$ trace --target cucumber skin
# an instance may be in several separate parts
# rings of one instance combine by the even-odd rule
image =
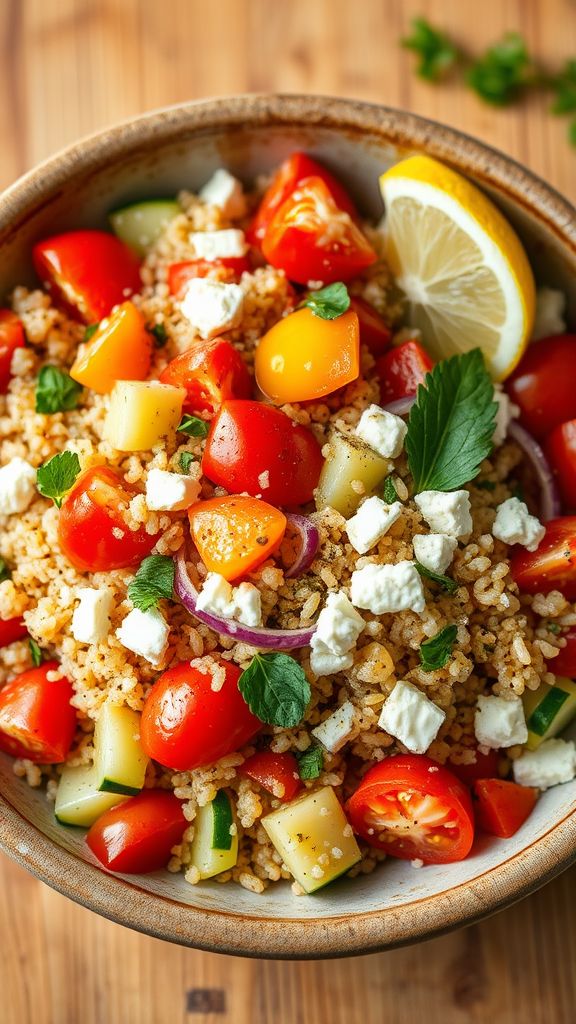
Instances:
[[[102,782],[98,789],[99,792],[117,793],[118,794],[131,796],[139,794],[142,790],[138,788],[127,786],[109,779],[105,778]]]
[[[536,707],[530,716],[527,722],[528,729],[539,737],[544,737],[547,732],[551,727],[557,715],[570,696],[568,692],[559,688],[561,687],[554,687],[545,695],[543,699]]]
[[[211,848],[218,850],[230,850],[232,845],[232,836],[230,833],[230,828],[233,823],[233,819],[230,799],[224,790],[219,790],[213,802],[213,831]]]
[[[343,871],[329,879],[327,882],[322,883],[312,890],[310,891],[306,890],[306,895],[314,896],[322,891],[330,885],[335,882],[342,879],[353,867],[361,861],[361,856],[354,863],[347,866]]]

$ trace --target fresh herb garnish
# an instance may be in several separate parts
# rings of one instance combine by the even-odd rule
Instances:
[[[159,349],[164,347],[167,343],[169,339],[164,323],[158,323],[153,325],[147,325],[147,330],[154,338],[154,346]]]
[[[315,316],[327,320],[333,320],[347,311],[350,305],[350,298],[345,284],[341,282],[335,282],[317,291],[311,292],[305,300],[302,305],[309,308]]]
[[[384,481],[382,493],[384,501],[388,504],[392,504],[398,500],[398,494],[392,476],[388,476]]]
[[[415,567],[421,576],[440,586],[450,595],[454,594],[458,590],[459,585],[456,581],[449,577],[435,572],[429,569],[417,561],[415,561]]]
[[[192,463],[196,461],[196,457],[190,452],[185,451],[180,454],[179,459],[179,463],[181,468],[184,473],[188,472]]]
[[[52,499],[57,508],[61,507],[64,496],[72,487],[81,470],[79,458],[76,452],[64,451],[54,456],[37,470],[37,489],[44,496]]]
[[[43,654],[41,649],[35,640],[31,637],[29,637],[29,648],[32,661],[34,666],[38,667],[42,664],[43,660]]]
[[[99,322],[88,325],[85,329],[83,340],[84,343],[88,342],[93,336],[96,332],[100,326],[100,322]]]
[[[422,643],[420,649],[420,660],[424,671],[431,671],[442,668],[447,664],[451,657],[452,649],[456,639],[457,633],[457,625],[451,624],[444,628],[432,638]]]
[[[200,438],[206,438],[208,431],[208,423],[204,420],[198,417],[187,414],[183,416],[183,417],[177,429],[181,432],[188,434],[190,436]]]
[[[75,381],[66,373],[55,366],[47,365],[40,370],[36,386],[35,401],[35,409],[37,413],[50,414],[62,411],[69,411],[77,407],[82,391],[82,386]]]
[[[238,684],[241,693],[253,714],[265,723],[291,729],[301,722],[311,697],[310,685],[300,664],[287,654],[279,653],[256,654],[250,665],[242,672]]]
[[[559,635],[562,631],[562,627],[558,623],[552,622],[547,622],[546,625],[546,629],[555,635]]]
[[[156,606],[161,599],[171,599],[173,594],[175,567],[172,557],[160,555],[152,555],[144,559],[140,565],[135,576],[128,587],[128,596],[135,607],[144,612],[151,608]]]
[[[551,80],[550,84],[554,94],[555,98],[551,109],[554,114],[560,115],[568,113],[572,113],[576,111],[576,59],[570,59],[566,63],[561,72]]]
[[[495,417],[498,406],[493,398],[493,386],[480,350],[475,349],[439,362],[426,377],[425,386],[419,386],[416,400],[410,412],[406,442],[409,466],[413,477],[416,493],[426,490],[450,491],[461,487],[476,476],[482,461],[492,452]]]
[[[456,63],[460,56],[459,50],[446,34],[433,28],[425,18],[419,17],[412,20],[412,35],[401,40],[403,48],[409,49],[418,55],[417,73],[420,77],[432,82],[437,81],[446,76]]]
[[[7,565],[4,559],[0,557],[0,582],[4,581],[11,578],[12,574]]]
[[[299,776],[302,781],[317,779],[323,770],[323,750],[317,745],[311,745],[308,749],[303,752],[297,754]]]
[[[479,489],[489,491],[494,491],[497,485],[495,482],[487,480],[482,480],[480,481],[475,481],[474,486]]]
[[[470,68],[467,75],[468,84],[487,103],[497,106],[504,106],[515,100],[525,87],[534,82],[534,69],[526,48],[525,42],[518,33],[507,33],[502,39],[487,50]]]

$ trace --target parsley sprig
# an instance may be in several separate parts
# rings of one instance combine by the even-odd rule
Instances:
[[[152,555],[144,559],[140,565],[135,576],[128,587],[128,596],[135,607],[144,612],[157,605],[161,599],[171,599],[173,595],[175,568],[173,560],[170,556]]]
[[[188,473],[191,465],[196,461],[196,457],[193,453],[186,451],[182,451],[179,456],[179,464],[181,469],[183,473]]]
[[[30,654],[34,667],[39,667],[43,663],[44,657],[42,650],[36,641],[30,636],[28,641]]]
[[[61,507],[64,496],[72,487],[81,470],[79,458],[76,452],[64,451],[54,456],[37,470],[37,489],[44,496],[52,499],[57,508]]]
[[[388,475],[384,481],[382,491],[383,500],[388,504],[392,504],[398,500],[398,493],[392,476]]]
[[[320,746],[313,744],[303,752],[297,754],[299,776],[301,780],[305,781],[315,779],[319,777],[323,769],[323,752]]]
[[[409,49],[418,55],[417,74],[423,79],[434,82],[446,77],[456,64],[461,55],[459,50],[446,33],[433,28],[424,17],[418,17],[411,20],[412,34],[401,41],[404,48]]]
[[[204,438],[208,435],[209,424],[204,420],[198,417],[186,413],[183,417],[178,427],[178,431],[185,433],[192,437]]]
[[[451,596],[459,589],[459,584],[453,579],[445,575],[439,574],[429,569],[416,560],[415,567],[420,576],[429,580],[439,586]]]
[[[154,342],[154,347],[158,349],[162,348],[167,344],[169,337],[164,323],[148,324],[146,327],[147,331],[153,336]]]
[[[296,660],[287,654],[271,652],[255,655],[250,665],[242,673],[238,682],[239,689],[250,710],[263,722],[285,728],[293,728],[301,722],[311,697],[310,685],[302,668]]]
[[[36,385],[35,402],[36,413],[51,414],[62,411],[69,411],[76,408],[80,399],[83,388],[66,373],[56,366],[46,365],[40,371]]]
[[[447,664],[451,657],[452,649],[457,637],[457,625],[451,624],[442,629],[433,637],[421,644],[420,651],[420,657],[422,668],[426,671],[432,671],[443,668]]]
[[[350,297],[345,284],[341,282],[335,282],[319,290],[311,292],[304,301],[302,305],[310,309],[315,316],[327,320],[333,320],[345,313],[350,308]]]
[[[487,50],[485,54],[473,63],[468,72],[467,77],[468,85],[486,102],[495,106],[505,106],[517,99],[524,89],[535,81],[535,70],[522,37],[517,33],[512,32],[506,34],[503,38]]]

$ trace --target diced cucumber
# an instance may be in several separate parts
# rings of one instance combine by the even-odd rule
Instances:
[[[56,797],[55,810],[56,819],[62,824],[84,827],[90,827],[103,813],[129,798],[116,793],[102,792],[97,788],[99,779],[93,766],[65,768],[60,778]]]
[[[230,829],[234,822],[232,806],[230,798],[224,790],[220,790],[212,802],[198,809],[194,822],[194,837],[191,849],[191,864],[197,868],[203,880],[230,869],[236,864],[238,855],[238,834],[231,834]]]
[[[94,768],[98,783],[97,788],[101,791],[131,795],[137,794],[143,788],[148,758],[143,751],[140,739],[140,714],[127,707],[105,703],[95,727],[94,740],[95,753]]]
[[[261,822],[276,849],[296,880],[308,894],[323,887],[345,873],[360,860],[361,854],[343,810],[332,787],[328,786],[308,793],[264,817]]]
[[[576,683],[569,679],[562,677],[557,677],[554,687],[544,683],[535,691],[525,691],[523,695],[524,711],[529,732],[526,747],[531,750],[537,749],[544,741],[556,736],[563,731],[576,715]]]
[[[148,248],[155,243],[165,227],[176,216],[182,211],[176,200],[168,199],[156,199],[137,202],[111,212],[109,218],[112,227],[116,235],[127,244],[140,256],[144,256]]]
[[[329,446],[330,450],[321,472],[316,495],[316,502],[318,509],[330,506],[347,518],[356,511],[363,494],[370,494],[377,485],[383,480],[390,470],[390,463],[367,445],[359,438],[336,431],[330,439]],[[364,491],[359,493],[353,485],[358,481],[364,485]]]

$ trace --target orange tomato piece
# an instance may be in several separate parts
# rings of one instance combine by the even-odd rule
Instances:
[[[146,328],[143,316],[131,301],[127,301],[101,322],[91,339],[80,347],[77,357],[70,371],[70,376],[79,383],[101,394],[109,393],[117,380],[145,380],[150,370],[152,346],[150,335]]]
[[[293,313],[278,322],[262,338],[255,355],[255,370],[258,386],[271,401],[279,405],[286,403],[318,399],[355,380],[359,374],[359,351],[360,343],[359,320],[356,313],[350,310],[333,320],[326,320],[317,316],[307,307]]]
[[[256,498],[241,496],[223,496],[200,502],[190,508],[188,512],[192,537],[203,561],[209,571],[217,572],[230,582],[254,569],[265,560],[279,547],[286,529],[286,517],[278,510],[266,502]]]

